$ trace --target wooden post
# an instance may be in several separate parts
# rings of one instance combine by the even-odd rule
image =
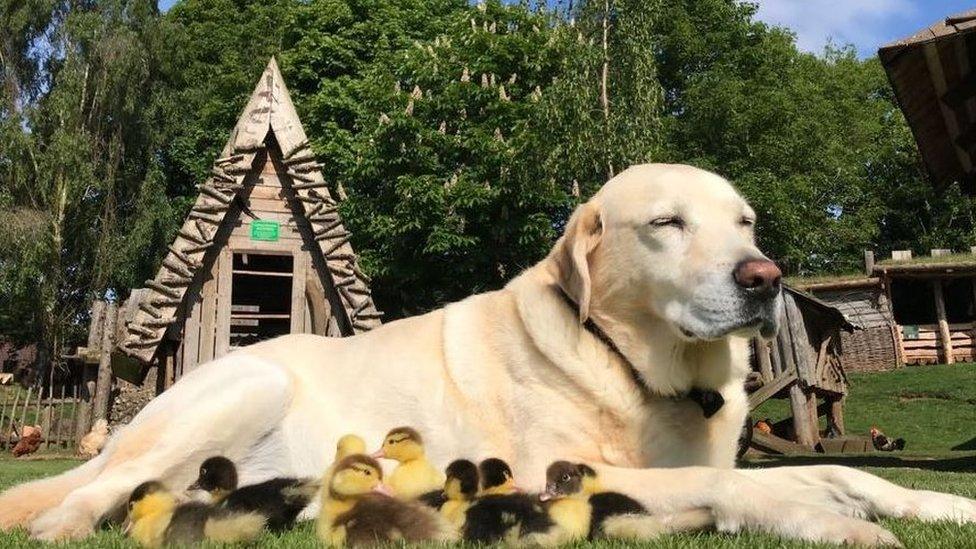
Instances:
[[[827,410],[827,418],[828,432],[832,431],[837,433],[838,435],[843,436],[846,432],[843,415],[843,411],[844,397],[838,398],[831,398],[829,402],[829,406]]]
[[[944,298],[942,281],[938,279],[933,279],[932,283],[932,287],[938,323],[939,335],[944,362],[947,364],[953,364],[953,353],[950,330],[947,322]]]
[[[96,383],[95,395],[93,401],[93,420],[102,419],[108,419],[108,415],[112,381],[111,357],[114,344],[115,326],[117,311],[117,304],[110,303],[105,307],[100,353],[99,368]]]
[[[21,415],[20,424],[20,428],[23,429],[23,427],[26,423],[27,412],[30,406],[31,397],[33,392],[33,387],[29,387],[22,411]]]
[[[167,352],[164,359],[163,380],[163,389],[164,391],[170,388],[174,381],[175,368],[173,352]]]
[[[770,356],[769,346],[765,340],[757,337],[753,339],[753,347],[764,383],[769,383],[774,378]]]
[[[870,250],[864,250],[864,269],[866,275],[871,276],[873,273],[875,263],[875,259],[874,252]]]
[[[816,443],[818,438],[816,431],[816,426],[812,424],[809,410],[808,398],[798,381],[791,386],[789,392],[793,420],[797,443],[806,447],[812,449]]]

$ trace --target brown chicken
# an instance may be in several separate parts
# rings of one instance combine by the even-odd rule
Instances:
[[[42,433],[39,426],[23,426],[21,433],[20,439],[13,449],[12,453],[14,457],[19,457],[32,454],[38,450],[42,441]]]

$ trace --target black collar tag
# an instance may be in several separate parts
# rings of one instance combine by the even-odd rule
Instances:
[[[644,382],[640,374],[611,338],[590,318],[583,323],[583,327],[595,337],[602,342],[626,364],[634,381],[647,397],[653,396],[650,389]],[[685,397],[696,403],[702,408],[703,414],[706,419],[710,418],[722,408],[725,402],[723,396],[717,390],[692,388]],[[577,318],[579,317],[579,309],[577,304],[567,293],[557,286],[557,291],[574,312]]]
[[[699,405],[702,409],[705,418],[708,419],[717,413],[723,406],[725,402],[723,396],[718,391],[712,390],[705,390],[694,388],[688,392],[688,398]]]

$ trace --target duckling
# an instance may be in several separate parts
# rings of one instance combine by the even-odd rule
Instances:
[[[409,427],[399,427],[392,430],[386,435],[381,449],[373,454],[373,458],[384,458],[396,460],[399,464],[390,476],[389,485],[396,496],[402,499],[415,499],[426,493],[443,488],[445,480],[443,473],[436,468],[426,459],[422,438],[417,431]]]
[[[366,444],[364,439],[354,434],[345,434],[337,441],[335,457],[333,463],[337,463],[348,456],[356,454],[366,454]]]
[[[622,493],[602,490],[596,471],[585,464],[556,461],[547,468],[546,492],[542,496],[542,500],[550,500],[549,514],[560,529],[561,542],[585,536],[588,540],[603,538],[626,539],[650,539],[669,532],[699,530],[712,524],[714,520],[710,513],[703,510],[690,510],[662,516],[652,516],[641,503]]]
[[[515,488],[511,468],[501,459],[491,458],[482,462],[479,467],[481,479],[481,495],[470,505],[465,513],[465,522],[461,529],[463,540],[484,543],[493,543],[505,541],[512,543],[534,536],[541,535],[552,530],[554,525],[537,497],[521,493]],[[488,476],[487,482],[482,474]]]
[[[138,486],[131,495],[128,502],[127,534],[142,546],[154,548],[172,544],[184,545],[205,540],[220,543],[230,543],[254,540],[266,526],[264,517],[255,513],[242,513],[216,508],[210,505],[197,502],[178,504],[176,496],[158,481],[149,481]]]
[[[521,490],[515,485],[514,476],[510,467],[504,460],[497,458],[489,458],[482,461],[478,466],[481,484],[479,495],[483,496],[488,495],[506,495],[521,492]]]
[[[323,503],[317,527],[319,538],[331,545],[364,545],[387,541],[419,542],[424,541],[449,541],[454,538],[450,527],[440,515],[419,503],[392,498],[389,488],[383,484],[382,469],[376,460],[366,455],[355,454],[345,458],[334,466],[331,475],[327,481],[328,491]]]
[[[292,527],[297,517],[313,498],[319,489],[319,484],[316,480],[282,477],[274,478],[263,482],[238,488],[238,477],[235,464],[224,456],[216,456],[207,459],[200,466],[198,478],[188,489],[193,490],[197,489],[207,491],[211,496],[213,504],[232,511],[258,513],[266,518],[268,528],[275,532],[281,532]]]
[[[461,459],[450,463],[445,472],[446,480],[443,492],[445,499],[439,510],[442,516],[460,532],[466,520],[466,513],[477,495],[479,483],[479,470],[472,461]]]

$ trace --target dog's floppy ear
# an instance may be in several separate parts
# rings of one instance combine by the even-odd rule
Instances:
[[[603,225],[598,206],[591,202],[587,202],[580,206],[567,223],[567,228],[555,251],[555,259],[558,270],[558,284],[578,305],[580,323],[584,322],[588,319],[591,293],[591,284],[589,256],[599,243],[603,233]]]

